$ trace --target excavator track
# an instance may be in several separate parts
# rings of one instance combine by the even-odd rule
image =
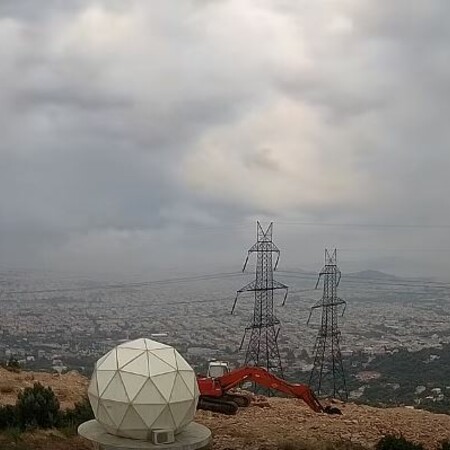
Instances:
[[[240,407],[246,407],[250,406],[251,402],[251,397],[247,395],[243,394],[231,393],[227,393],[221,398],[226,401],[231,401],[235,403]]]
[[[230,415],[235,415],[237,412],[239,407],[238,404],[233,401],[222,398],[217,398],[205,397],[201,396],[199,400],[197,408],[223,414]]]

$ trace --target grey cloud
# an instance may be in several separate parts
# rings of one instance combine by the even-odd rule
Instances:
[[[48,0],[44,2],[37,2],[33,0],[21,0],[20,2],[13,0],[3,0],[0,4],[0,19],[10,19],[29,22],[45,22],[49,14],[69,14],[80,9],[85,5],[89,3],[89,0],[72,0],[69,2],[62,0]]]
[[[246,165],[250,168],[255,167],[277,172],[280,168],[279,164],[275,158],[271,149],[269,148],[264,148],[256,150],[246,157]]]
[[[447,86],[450,67],[448,49],[450,5],[443,1],[423,2],[413,8],[410,1],[368,1],[314,2],[194,1],[175,8],[168,3],[109,1],[5,1],[0,3],[0,131],[0,261],[4,263],[77,267],[126,269],[130,259],[135,259],[134,268],[154,264],[150,253],[157,251],[166,266],[196,259],[209,268],[208,258],[228,263],[253,234],[253,221],[258,217],[283,221],[349,223],[450,223],[446,194],[450,187],[446,169],[450,167],[448,119],[450,101]],[[280,224],[279,237],[293,256],[287,256],[287,265],[305,265],[328,244],[349,248],[371,247],[382,249],[450,246],[447,235],[419,229],[413,232],[322,228],[291,229]],[[381,255],[374,251],[351,254],[351,264],[418,272],[421,258],[426,260],[425,274],[448,270],[445,254]]]

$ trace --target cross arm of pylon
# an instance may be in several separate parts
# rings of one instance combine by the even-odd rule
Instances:
[[[314,305],[310,308],[309,317],[308,315],[307,324],[308,326],[313,312],[315,309],[323,307],[323,300],[321,299]]]
[[[282,306],[284,306],[286,302],[288,294],[288,286],[282,283],[275,280],[273,280],[273,289],[283,289],[285,290],[285,294],[283,299]]]
[[[238,298],[240,293],[250,291],[255,291],[256,289],[256,280],[254,280],[246,285],[242,288],[237,291],[235,299],[231,310],[231,314],[233,314],[234,313]]]
[[[280,253],[280,249],[272,242],[266,241],[259,242],[261,241],[257,242],[248,250],[248,254],[260,251],[273,252]]]
[[[315,287],[315,289],[318,289],[318,287],[321,277],[325,274],[322,272],[320,273],[319,273]]]
[[[269,290],[288,289],[288,286],[282,283],[275,280],[272,281],[272,285],[271,286],[259,285],[256,283],[256,279],[243,287],[236,292],[239,294],[243,292],[264,291]]]
[[[256,281],[255,279],[254,281],[252,281],[237,291],[238,294],[244,292],[250,291],[254,291],[257,290]]]
[[[338,302],[339,300],[339,305],[343,305],[342,314],[341,312],[341,317],[344,316],[345,311],[347,306],[347,302],[344,300],[340,298],[337,298]]]

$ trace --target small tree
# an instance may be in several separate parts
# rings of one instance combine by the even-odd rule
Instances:
[[[42,386],[40,383],[35,383],[32,388],[26,388],[19,393],[16,405],[18,421],[21,428],[35,427],[46,428],[57,426],[60,415],[60,406],[59,402],[51,388]]]

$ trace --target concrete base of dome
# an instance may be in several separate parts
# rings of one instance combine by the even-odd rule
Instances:
[[[93,443],[94,449],[109,450],[151,450],[155,449],[176,450],[190,450],[207,449],[211,441],[211,431],[206,427],[200,424],[193,422],[188,425],[183,431],[175,436],[175,442],[168,444],[160,444],[156,445],[151,442],[124,438],[107,433],[105,429],[95,420],[91,420],[80,425],[78,429],[78,434]]]

